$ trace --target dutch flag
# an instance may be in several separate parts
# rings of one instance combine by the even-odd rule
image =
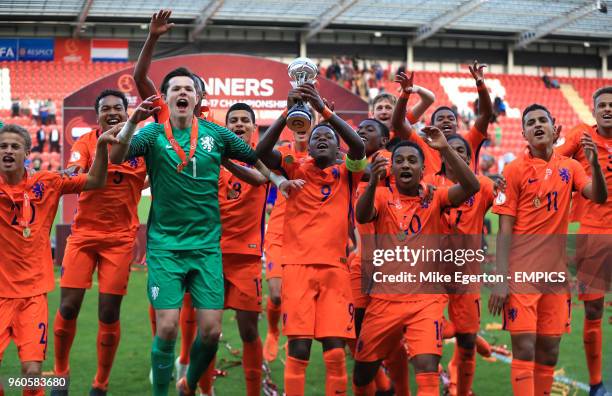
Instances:
[[[116,62],[128,62],[128,40],[97,40],[95,39],[91,41],[91,60],[95,62],[97,61]]]

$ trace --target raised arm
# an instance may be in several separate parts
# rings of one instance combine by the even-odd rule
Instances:
[[[346,143],[349,149],[347,155],[350,160],[360,160],[365,159],[365,146],[360,136],[341,118],[327,107],[314,86],[311,84],[304,84],[297,89],[307,101],[310,103],[314,110],[320,113],[323,117],[334,129]]]
[[[597,147],[589,134],[585,133],[581,139],[581,143],[585,155],[590,165],[592,177],[592,181],[585,186],[582,191],[583,196],[598,204],[602,204],[607,201],[608,193],[606,181],[602,171],[601,166],[598,160]]]
[[[374,204],[377,185],[382,177],[386,174],[386,159],[382,157],[377,157],[372,164],[370,180],[369,180],[367,188],[359,198],[356,205],[355,210],[356,220],[361,224],[372,222],[376,216],[376,212]]]
[[[472,195],[479,191],[480,187],[480,183],[470,168],[449,145],[443,133],[438,128],[431,126],[423,128],[423,132],[428,136],[425,140],[429,146],[440,152],[446,164],[454,170],[458,183],[450,188],[448,192],[449,200],[453,206],[459,205]]]
[[[110,158],[111,163],[116,164],[120,164],[126,160],[129,149],[130,143],[136,129],[137,124],[145,120],[160,110],[160,107],[153,107],[153,102],[156,98],[154,95],[144,100],[134,112],[128,121],[123,125],[121,130],[117,136],[118,141],[111,147]]]
[[[479,101],[479,115],[474,124],[477,130],[486,136],[490,120],[493,113],[493,107],[488,89],[484,83],[484,69],[488,65],[479,65],[478,61],[474,61],[474,64],[469,67],[470,72],[476,83]]]
[[[108,145],[118,143],[116,136],[119,132],[121,128],[121,125],[117,125],[104,133],[98,138],[95,157],[87,175],[87,179],[83,191],[98,189],[105,186],[107,177],[108,161]]]
[[[156,94],[157,90],[152,80],[148,77],[148,73],[152,60],[155,46],[160,36],[168,32],[174,25],[173,23],[168,23],[172,10],[161,10],[157,13],[153,14],[149,27],[149,33],[139,56],[134,70],[133,77],[136,83],[137,89],[142,100]]]
[[[395,82],[400,84],[402,92],[395,106],[392,116],[392,128],[401,139],[408,140],[412,131],[411,125],[407,119],[406,116],[408,100],[413,88],[413,74],[412,72],[409,78],[405,73],[399,73],[395,78]]]
[[[414,122],[418,121],[423,115],[428,108],[433,104],[435,100],[435,96],[433,92],[421,86],[413,85],[412,89],[412,93],[417,94],[420,99],[417,103],[411,110],[412,115],[414,118],[410,121]]]

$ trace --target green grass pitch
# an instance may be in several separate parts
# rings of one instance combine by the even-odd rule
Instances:
[[[109,395],[144,395],[151,394],[149,381],[151,332],[148,316],[148,302],[146,294],[146,272],[134,271],[131,276],[128,294],[122,304],[122,337],[110,380]],[[78,321],[78,329],[71,353],[71,395],[87,395],[96,368],[97,302],[97,286],[87,293]],[[227,376],[218,378],[215,382],[216,394],[220,396],[245,394],[245,388],[242,367],[231,365],[241,359],[231,353],[225,343],[235,349],[242,349],[233,313],[225,312],[223,326],[223,338],[217,358],[217,366],[221,368],[227,367]],[[582,342],[582,326],[584,314],[583,304],[575,299],[572,315],[572,333],[563,337],[557,370],[563,369],[566,376],[584,383],[589,383]],[[502,361],[488,362],[478,357],[473,391],[478,395],[511,395],[510,376],[510,366]],[[324,368],[320,346],[315,341],[307,374],[306,395],[324,395]],[[607,322],[612,313],[612,308],[606,308],[604,315],[604,377],[612,371],[612,327]],[[17,376],[20,370],[15,346],[11,343],[4,356],[0,370],[0,377]],[[509,335],[502,331],[485,331],[483,335],[492,343],[509,345]],[[49,294],[49,330],[53,325],[53,319],[59,303],[59,288]],[[273,381],[282,387],[283,364],[278,358],[271,366]],[[50,333],[48,351],[43,371],[53,370],[53,349],[52,330]],[[502,323],[500,318],[493,318],[483,309],[482,328],[493,322]],[[444,349],[443,363],[445,367],[453,351],[453,344],[447,344]],[[266,321],[262,314],[259,326],[261,336],[265,335]],[[347,363],[350,380],[353,364],[352,358],[347,354]],[[149,204],[146,198],[141,206],[141,214],[145,215]],[[7,396],[21,394],[15,390],[7,390]],[[414,377],[411,376],[411,387],[415,390]],[[280,350],[279,357],[284,359],[284,351]],[[482,298],[485,306],[487,300],[486,296]],[[281,337],[281,347],[286,340]],[[170,395],[174,395],[175,391],[171,389]]]

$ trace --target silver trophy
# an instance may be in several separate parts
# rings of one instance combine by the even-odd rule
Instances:
[[[296,88],[306,83],[313,83],[318,73],[318,69],[316,65],[310,58],[300,57],[292,61],[288,67],[288,76],[292,79],[291,83],[294,88]],[[288,111],[286,123],[288,128],[296,132],[304,132],[310,130],[313,121],[313,117],[307,106],[301,101],[297,101],[295,105]]]

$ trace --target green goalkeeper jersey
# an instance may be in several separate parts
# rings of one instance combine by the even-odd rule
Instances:
[[[148,249],[167,250],[219,249],[221,232],[218,199],[218,181],[221,161],[223,157],[234,159],[253,165],[257,160],[255,152],[232,132],[225,128],[205,120],[199,120],[197,147],[194,155],[181,172],[177,173],[177,166],[181,161],[166,137],[163,124],[152,123],[139,130],[133,137],[128,152],[128,158],[143,156],[146,162],[151,188],[152,202],[148,220],[147,241]],[[184,130],[173,128],[173,135],[188,157],[191,125]]]

